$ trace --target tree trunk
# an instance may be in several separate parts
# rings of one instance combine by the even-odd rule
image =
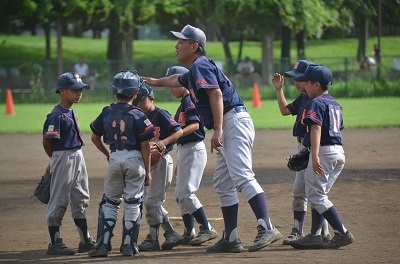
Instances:
[[[227,65],[226,73],[229,74],[233,74],[235,71],[235,67],[232,58],[232,56],[229,45],[229,36],[225,27],[221,25],[220,29],[220,33],[221,41],[223,48]]]
[[[283,26],[282,29],[282,35],[281,54],[281,62],[280,69],[277,69],[278,72],[282,72],[283,70],[291,68],[290,67],[290,58],[291,38],[291,30],[289,27],[285,26]]]
[[[122,59],[122,47],[123,37],[119,30],[118,17],[113,11],[111,15],[110,13],[109,34],[108,38],[107,57],[108,61],[109,59],[110,67],[110,72],[112,75],[120,70],[122,65],[120,65],[120,63]]]
[[[305,54],[305,33],[304,31],[300,31],[300,32],[296,34],[297,53],[298,60],[299,59],[305,59],[306,55]]]
[[[358,37],[358,47],[356,57],[358,62],[362,61],[363,60],[367,57],[366,54],[366,48],[368,36],[368,22],[363,15],[358,19],[358,30],[359,28]]]
[[[125,52],[126,64],[129,69],[133,69],[134,68],[133,61],[133,30],[131,29],[129,29],[125,36]]]
[[[242,33],[240,39],[239,44],[238,55],[237,60],[237,64],[239,63],[242,58],[242,54],[244,42],[244,36]]]
[[[45,34],[45,60],[50,61],[51,59],[51,49],[50,32],[50,24],[47,23],[43,25],[44,30]]]
[[[57,36],[57,56],[58,68],[57,66],[58,71],[58,75],[61,75],[63,72],[63,62],[62,43],[62,20],[61,16],[57,16],[56,20]]]
[[[274,70],[273,47],[274,35],[273,31],[266,33],[262,38],[262,55],[261,76],[261,84],[263,85],[267,85],[272,76]]]

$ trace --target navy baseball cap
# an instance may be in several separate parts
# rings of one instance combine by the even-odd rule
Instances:
[[[318,82],[323,86],[331,85],[332,83],[332,73],[329,68],[323,65],[318,65],[312,64],[314,65],[309,65],[305,73],[296,77],[295,78],[296,81],[300,82],[304,82],[309,81]]]
[[[73,90],[79,90],[84,88],[89,89],[91,89],[89,85],[82,82],[81,77],[79,74],[72,72],[66,72],[59,76],[57,80],[57,84],[56,93],[60,93],[59,92],[60,89],[67,88]]]
[[[311,61],[307,60],[298,60],[295,64],[293,69],[289,71],[286,71],[284,74],[285,77],[297,77],[300,75],[305,73],[309,65],[314,64],[315,66],[315,63]]]
[[[166,73],[166,77],[176,74],[183,74],[189,71],[187,68],[180,66],[172,66],[168,68]]]
[[[206,36],[204,32],[200,29],[187,24],[181,31],[182,32],[170,31],[171,35],[172,34],[177,38],[181,39],[190,40],[191,40],[198,43],[204,50],[206,46]]]

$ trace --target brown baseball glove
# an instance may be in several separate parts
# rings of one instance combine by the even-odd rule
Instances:
[[[152,143],[151,148],[151,166],[152,166],[156,165],[159,160],[164,156],[166,151],[166,147],[162,141],[160,140],[156,140],[158,141],[150,142]]]

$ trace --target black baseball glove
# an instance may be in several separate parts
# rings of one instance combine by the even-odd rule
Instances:
[[[40,202],[44,204],[48,204],[50,197],[50,186],[52,174],[47,172],[41,177],[41,181],[38,184],[38,185],[34,191],[34,192],[33,196],[37,196],[36,197]]]
[[[304,148],[304,149],[289,158],[288,161],[287,166],[290,170],[295,171],[300,171],[306,169],[308,164],[310,151],[309,150],[308,148]]]

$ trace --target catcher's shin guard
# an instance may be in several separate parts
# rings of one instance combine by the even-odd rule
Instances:
[[[106,244],[108,248],[108,252],[112,250],[111,241],[112,236],[113,238],[113,230],[115,226],[116,222],[117,221],[111,218],[105,218],[104,212],[102,206],[110,199],[108,199],[103,195],[102,199],[99,205],[98,223],[97,236],[96,243],[94,247],[97,248],[101,246],[99,245]]]
[[[129,238],[129,243],[137,253],[139,250],[137,244],[139,233],[141,223],[142,213],[142,205],[143,199],[142,198],[132,201],[125,201],[125,203],[132,204],[139,204],[139,215],[136,220],[137,221],[125,221],[125,214],[122,220],[123,229],[122,240],[120,251],[122,251],[122,247],[127,241]]]

